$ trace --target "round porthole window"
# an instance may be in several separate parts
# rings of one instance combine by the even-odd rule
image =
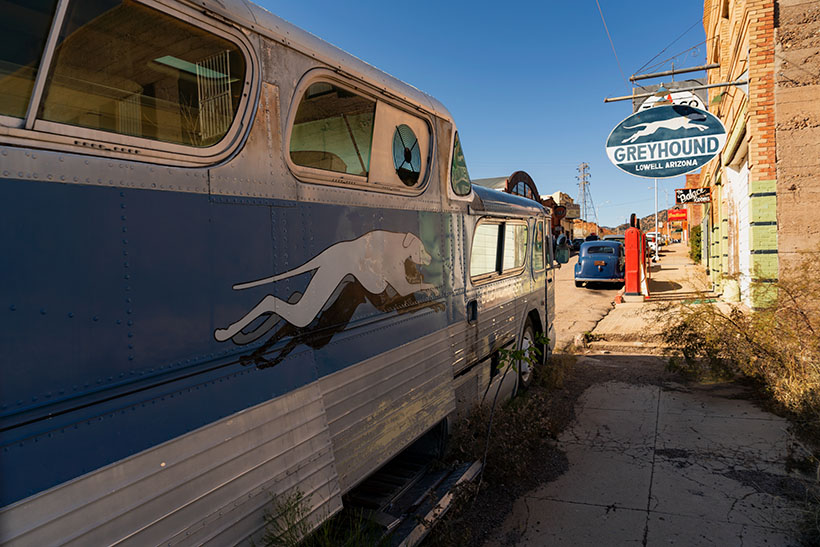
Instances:
[[[398,177],[406,186],[413,186],[417,184],[420,176],[421,162],[421,157],[418,140],[412,129],[408,126],[403,124],[396,127],[393,139],[393,153],[394,165]]]

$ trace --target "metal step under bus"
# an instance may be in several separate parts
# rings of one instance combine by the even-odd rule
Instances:
[[[418,544],[427,534],[431,526],[448,510],[453,498],[453,490],[458,483],[471,480],[479,474],[481,462],[468,463],[453,467],[435,467],[431,465],[434,458],[428,453],[408,450],[399,455],[345,496],[345,504],[348,509],[361,510],[366,518],[379,525],[388,539],[386,544],[397,547],[409,547]]]

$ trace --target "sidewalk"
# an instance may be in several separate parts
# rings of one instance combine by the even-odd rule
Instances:
[[[662,340],[666,315],[665,310],[670,305],[678,302],[717,298],[710,292],[711,284],[702,267],[696,264],[688,257],[688,247],[682,243],[663,247],[660,261],[652,265],[649,287],[651,296],[648,301],[635,303],[625,302],[617,304],[593,329],[589,349],[601,351],[656,353],[664,350]]]
[[[730,546],[795,545],[816,540],[803,535],[802,527],[816,516],[820,490],[813,474],[795,463],[808,461],[806,452],[790,432],[790,422],[761,408],[751,389],[737,383],[700,384],[686,381],[667,371],[662,343],[664,304],[715,297],[702,291],[711,287],[701,269],[690,261],[683,245],[669,247],[652,271],[651,302],[619,304],[593,329],[591,346],[578,357],[573,376],[593,379],[574,404],[575,419],[559,435],[555,445],[566,455],[567,471],[555,480],[539,486],[518,499],[501,528],[487,539],[484,547],[523,546],[682,545],[689,546],[712,545]]]

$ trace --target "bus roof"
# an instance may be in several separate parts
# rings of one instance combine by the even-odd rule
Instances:
[[[474,208],[478,211],[485,211],[497,213],[511,214],[519,216],[524,216],[541,215],[546,213],[545,208],[539,203],[531,199],[507,193],[473,184],[472,189],[480,201],[480,205],[474,204]]]
[[[308,32],[271,13],[267,10],[247,0],[202,0],[197,3],[197,7],[204,8],[252,31],[260,34],[313,57],[344,73],[361,80],[395,97],[453,123],[452,115],[437,99],[394,77]]]

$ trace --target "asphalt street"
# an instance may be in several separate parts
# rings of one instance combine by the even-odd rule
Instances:
[[[566,265],[558,270],[556,278],[556,347],[559,351],[572,344],[576,335],[592,331],[599,321],[612,310],[614,298],[622,285],[618,284],[608,285],[603,283],[579,287],[575,287],[574,280],[574,268],[579,256],[575,254]]]

